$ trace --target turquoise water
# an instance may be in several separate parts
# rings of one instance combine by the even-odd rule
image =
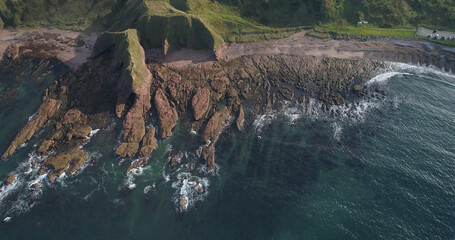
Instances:
[[[160,144],[158,150],[154,152],[149,165],[127,180],[123,174],[131,161],[115,159],[113,150],[118,137],[116,132],[101,129],[84,148],[91,153],[92,166],[88,166],[79,174],[43,188],[37,197],[19,185],[9,198],[17,201],[14,210],[1,208],[1,217],[14,216],[10,223],[0,223],[1,239],[124,239],[436,239],[454,239],[455,232],[455,77],[425,69],[401,66],[400,71],[411,75],[401,74],[375,79],[383,82],[371,84],[371,88],[380,87],[386,91],[387,99],[364,105],[371,106],[354,117],[333,118],[325,115],[301,116],[290,123],[289,116],[278,114],[260,130],[250,124],[242,133],[231,130],[225,131],[216,146],[216,160],[219,167],[217,175],[206,176],[198,169],[190,173],[201,181],[207,181],[206,194],[185,213],[179,215],[174,208],[175,198],[178,194],[181,175],[191,172],[183,165],[192,162],[198,163],[196,154],[199,144],[196,137],[189,134],[186,126],[180,126],[173,138]],[[1,165],[2,173],[13,171],[18,165],[10,162],[26,162],[36,138],[7,162]],[[180,152],[187,153],[182,162],[182,167],[175,171],[170,170],[166,163],[170,155]],[[30,202],[30,198],[38,202],[31,210],[18,202]]]

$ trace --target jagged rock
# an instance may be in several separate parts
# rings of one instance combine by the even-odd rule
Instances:
[[[54,182],[55,178],[58,177],[65,172],[67,175],[71,176],[75,172],[80,169],[88,158],[88,154],[84,151],[76,147],[67,151],[58,154],[45,159],[39,171],[41,175],[45,173],[50,170],[48,175],[50,182]]]
[[[236,126],[239,131],[242,131],[244,124],[244,112],[243,107],[240,107],[236,123]]]
[[[42,103],[40,107],[35,114],[34,118],[25,125],[20,131],[15,138],[6,151],[2,156],[5,159],[13,154],[16,149],[21,145],[27,141],[38,131],[47,124],[48,119],[52,117],[60,107],[60,101],[45,96]]]
[[[228,83],[229,85],[229,80],[227,77],[223,76],[224,77],[218,77],[214,78],[211,82],[211,87],[218,93],[223,95],[226,91]]]
[[[209,109],[210,103],[210,90],[206,88],[199,88],[193,98],[191,104],[192,102],[193,114],[196,121],[197,121],[203,118],[206,114]]]
[[[54,141],[52,140],[44,140],[38,149],[38,152],[42,154],[47,154],[49,149],[54,143]]]
[[[116,151],[116,155],[122,157],[122,158],[127,157],[131,157],[136,153],[139,148],[139,143],[133,143],[123,142],[117,147]]]
[[[5,182],[6,185],[10,185],[16,180],[16,176],[14,175],[12,175],[8,177]]]
[[[157,147],[158,146],[156,141],[155,134],[156,129],[152,126],[148,131],[147,133],[142,140],[142,146],[139,155],[142,158],[148,158],[151,154]]]
[[[126,171],[125,174],[126,175],[127,175],[134,169],[138,168],[147,164],[148,160],[148,158],[140,158],[136,160],[135,160]]]
[[[172,129],[176,126],[178,119],[177,111],[173,105],[171,105],[167,98],[162,89],[158,89],[156,92],[154,100],[155,105],[158,112],[159,118],[159,122],[161,137],[164,138],[168,138],[173,135],[172,134]]]
[[[80,124],[85,118],[85,117],[81,111],[77,109],[71,109],[67,111],[64,116],[62,122],[63,125],[67,125]]]
[[[38,183],[36,183],[31,186],[31,187],[35,189],[38,189],[41,185]]]
[[[76,138],[76,139],[88,137],[90,134],[92,130],[93,129],[89,126],[80,126],[82,127],[77,127],[73,128],[71,132],[72,138]]]
[[[225,125],[226,121],[228,121],[230,116],[229,115],[229,111],[227,107],[222,107],[222,108],[216,111],[207,124],[203,134],[204,141],[207,143],[215,143],[222,130]]]

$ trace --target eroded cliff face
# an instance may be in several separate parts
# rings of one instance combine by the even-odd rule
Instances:
[[[121,129],[114,129],[120,132],[120,142],[115,151],[120,158],[128,157],[134,159],[125,174],[146,164],[160,141],[172,137],[172,132],[178,122],[186,123],[181,126],[190,126],[197,136],[197,141],[204,145],[201,154],[201,161],[207,164],[205,170],[209,173],[216,170],[215,144],[223,130],[233,128],[241,131],[245,125],[251,124],[254,117],[276,107],[280,101],[298,102],[304,105],[311,99],[316,99],[323,103],[322,110],[327,109],[332,105],[343,105],[356,98],[362,91],[362,85],[376,72],[385,66],[378,62],[363,60],[347,60],[279,55],[267,56],[246,56],[230,61],[175,68],[167,67],[158,63],[145,64],[144,53],[134,30],[102,37],[95,52],[94,58],[82,66],[78,71],[69,73],[57,81],[47,90],[42,104],[31,121],[22,129],[2,157],[8,158],[19,145],[27,141],[40,129],[47,129],[37,150],[41,155],[50,155],[42,162],[38,162],[34,165],[52,181],[63,174],[72,175],[85,164],[88,156],[80,147],[86,144],[93,128],[111,128],[110,122],[121,120]],[[173,165],[177,165],[180,161],[173,161]]]

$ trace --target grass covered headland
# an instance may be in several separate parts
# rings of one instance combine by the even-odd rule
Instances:
[[[81,30],[122,31],[132,28],[137,29],[145,47],[162,47],[166,43],[175,48],[189,47],[196,49],[218,47],[223,41],[232,42],[247,42],[265,39],[286,37],[304,27],[319,26],[329,31],[347,34],[411,37],[410,29],[420,25],[453,30],[455,21],[455,1],[451,0],[0,0],[0,27],[30,27],[45,26]],[[357,22],[363,20],[369,22],[367,27],[358,27]]]

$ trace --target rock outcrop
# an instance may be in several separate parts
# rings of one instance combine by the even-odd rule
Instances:
[[[140,158],[148,158],[151,154],[157,147],[158,146],[157,143],[155,136],[155,131],[156,131],[155,127],[151,126],[147,133],[142,140],[142,144],[139,155]]]
[[[5,159],[12,155],[19,146],[23,144],[27,141],[30,140],[33,135],[44,127],[47,123],[49,119],[56,113],[60,106],[60,102],[45,95],[43,102],[35,114],[32,120],[27,123],[20,131],[15,138],[6,151],[1,157]]]
[[[213,172],[215,169],[215,159],[214,146],[218,138],[230,117],[228,107],[223,107],[216,111],[210,119],[205,128],[203,135],[204,140],[208,145],[203,148],[202,153],[202,157],[207,163],[207,172]]]
[[[83,166],[85,162],[88,158],[88,154],[84,151],[78,148],[74,148],[61,153],[55,155],[45,159],[39,171],[40,174],[42,175],[48,172],[48,177],[50,182],[54,182],[55,178],[60,176],[64,173],[69,176],[73,174]]]
[[[191,102],[194,117],[197,122],[199,120],[206,116],[207,111],[208,112],[210,105],[210,90],[207,88],[201,88],[199,89],[198,89]]]
[[[178,116],[175,107],[168,99],[162,89],[158,89],[155,94],[154,100],[155,106],[157,110],[159,119],[159,124],[160,136],[163,138],[169,138],[172,134],[172,130],[176,125],[178,120]]]
[[[216,111],[210,119],[206,126],[203,134],[203,138],[206,143],[215,143],[218,138],[223,128],[225,127],[226,123],[229,119],[229,109],[226,107],[222,107],[222,108]]]

